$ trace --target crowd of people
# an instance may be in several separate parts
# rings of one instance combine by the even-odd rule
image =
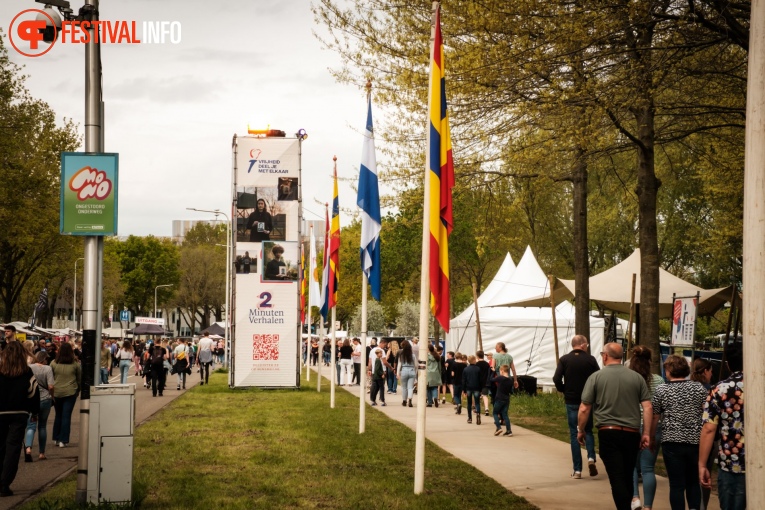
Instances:
[[[60,448],[66,448],[70,442],[71,417],[82,386],[81,345],[79,338],[72,340],[47,338],[37,341],[17,339],[15,326],[6,324],[0,346],[0,457],[2,464],[0,475],[0,498],[14,495],[10,487],[15,478],[22,448],[25,462],[33,462],[34,437],[38,437],[38,461],[47,461],[48,423],[51,410],[55,411],[52,433],[53,443]],[[145,378],[144,387],[152,389],[153,396],[162,396],[168,374],[177,376],[177,390],[185,389],[186,379],[196,364],[200,377],[200,384],[208,383],[210,370],[215,363],[224,364],[225,347],[222,341],[216,341],[205,334],[197,343],[185,339],[169,340],[129,341],[103,340],[100,355],[100,384],[107,384],[114,369],[118,369],[121,383],[126,384],[131,368],[137,376]]]
[[[712,462],[718,463],[718,491],[722,510],[741,510],[745,508],[745,468],[743,359],[741,343],[728,346],[725,353],[730,376],[715,385],[711,385],[712,367],[708,360],[696,359],[691,365],[685,357],[671,354],[663,362],[665,378],[651,372],[652,350],[639,345],[632,349],[627,364],[623,363],[623,347],[616,343],[607,343],[600,355],[603,366],[601,370],[595,358],[587,352],[588,343],[585,337],[578,335],[572,339],[572,352],[561,357],[554,378],[557,389],[564,394],[570,431],[573,468],[572,478],[581,479],[582,468],[581,445],[586,448],[590,476],[597,476],[593,428],[598,430],[599,452],[606,469],[615,506],[619,510],[653,509],[656,489],[655,465],[661,448],[669,482],[669,506],[674,510],[706,508],[710,497],[711,481],[710,473]],[[641,503],[638,478],[642,478],[643,498]]]

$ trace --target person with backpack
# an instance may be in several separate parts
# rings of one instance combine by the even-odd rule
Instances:
[[[174,370],[178,377],[177,390],[181,390],[182,387],[185,390],[187,370],[189,366],[189,361],[188,348],[182,339],[175,348],[174,353],[175,362],[173,366]]]
[[[209,373],[213,360],[213,354],[212,350],[214,347],[214,341],[209,338],[209,333],[205,332],[198,345],[197,362],[200,368],[200,373],[201,381],[200,385],[209,384]]]
[[[159,396],[163,396],[166,379],[166,372],[164,364],[167,359],[167,352],[160,344],[155,344],[152,353],[150,360],[151,386],[153,397]]]

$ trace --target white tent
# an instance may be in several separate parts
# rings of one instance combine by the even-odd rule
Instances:
[[[499,295],[515,295],[521,298],[528,295],[536,295],[548,280],[531,251],[529,247],[515,269],[509,254],[494,279],[483,293],[478,297],[480,322],[484,351],[493,354],[497,342],[504,342],[508,351],[513,357],[518,374],[536,377],[539,385],[551,385],[556,366],[551,308],[496,307],[492,308],[483,305]],[[446,350],[471,354],[479,349],[476,334],[474,307],[472,303],[466,310],[450,321],[450,331],[447,337]],[[570,342],[575,330],[575,309],[570,303],[564,302],[556,307],[556,321],[560,356],[570,352]],[[602,318],[590,317],[590,350],[597,353],[603,349],[605,322]]]

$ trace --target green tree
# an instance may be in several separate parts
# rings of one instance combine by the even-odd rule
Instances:
[[[167,240],[161,240],[152,236],[143,237],[131,236],[117,246],[117,252],[120,265],[121,279],[124,289],[124,305],[137,316],[149,316],[153,313],[155,289],[157,293],[157,303],[167,302],[169,297],[175,292],[174,288],[165,287],[156,289],[158,285],[170,284],[177,286],[179,279],[179,248]]]
[[[0,295],[3,321],[9,322],[25,287],[38,270],[52,260],[66,256],[72,248],[72,242],[59,234],[59,192],[60,152],[74,150],[80,145],[75,126],[68,120],[61,126],[56,125],[54,112],[45,102],[31,97],[24,85],[25,78],[16,65],[9,61],[6,48],[0,38],[0,223],[3,227],[0,231]],[[32,291],[38,295],[41,289]]]

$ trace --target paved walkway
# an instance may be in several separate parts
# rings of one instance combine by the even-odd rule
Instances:
[[[466,424],[467,414],[456,416],[452,405],[448,403],[437,408],[428,408],[426,416],[426,435],[428,439],[463,461],[474,466],[515,494],[523,497],[543,510],[590,509],[594,510],[614,508],[607,476],[602,462],[598,459],[597,466],[600,473],[595,477],[589,477],[586,468],[581,480],[569,478],[572,471],[570,444],[513,425],[513,437],[493,436],[495,429],[492,417],[482,417],[482,425]],[[368,412],[379,411],[415,430],[416,424],[416,394],[413,408],[402,407],[400,387],[398,395],[386,395],[387,406],[368,407]],[[664,477],[657,477],[657,489],[653,510],[669,509],[668,480]],[[329,393],[331,384],[326,378],[329,369],[323,368],[321,391]],[[358,397],[359,386],[337,387],[336,391],[345,390]],[[710,500],[709,510],[719,510],[718,498],[713,494]],[[561,419],[566,419],[562,408]]]
[[[22,456],[17,476],[11,487],[15,496],[0,499],[0,510],[13,508],[36,496],[57,481],[67,476],[76,469],[79,451],[79,398],[72,416],[72,426],[69,446],[60,449],[52,442],[52,433],[55,410],[51,410],[47,429],[49,434],[45,452],[48,460],[38,462],[38,438],[36,433],[33,448],[33,463],[25,463]],[[186,392],[176,390],[177,376],[168,374],[168,383],[162,397],[153,398],[150,391],[142,386],[143,380],[131,374],[128,379],[128,383],[136,384],[136,396],[135,419],[136,426],[141,424],[176,398]],[[187,380],[187,390],[199,383],[199,376],[194,370]],[[115,368],[109,383],[120,383],[119,370]],[[132,367],[130,373],[135,372]]]

